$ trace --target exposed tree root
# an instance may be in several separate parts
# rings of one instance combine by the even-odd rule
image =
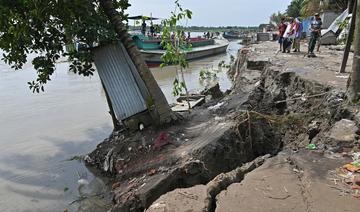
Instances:
[[[207,184],[207,189],[208,197],[207,199],[208,211],[211,212],[215,211],[216,207],[216,196],[222,191],[232,184],[235,183],[241,182],[244,178],[245,174],[246,174],[252,171],[263,164],[264,163],[266,159],[270,158],[270,155],[266,155],[257,158],[251,162],[247,163],[240,167],[227,173],[223,173],[214,178],[214,179]]]

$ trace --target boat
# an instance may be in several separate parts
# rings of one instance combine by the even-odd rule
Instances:
[[[225,53],[229,44],[228,40],[220,39],[209,39],[198,37],[196,38],[190,38],[189,42],[190,42],[192,47],[186,50],[186,57],[188,61],[199,59],[219,54]],[[149,67],[156,67],[163,63],[162,57],[166,51],[162,48],[161,43],[161,39],[154,37],[144,36],[146,35],[133,35],[132,38],[135,44],[139,49],[144,59]]]
[[[224,32],[223,35],[224,38],[229,39],[235,39],[233,40],[237,39],[241,39],[245,36],[239,32],[235,31],[227,31],[229,32]]]

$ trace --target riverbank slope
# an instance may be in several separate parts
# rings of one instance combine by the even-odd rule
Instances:
[[[115,132],[87,157],[87,164],[101,168],[105,174],[112,175],[117,182],[113,184],[114,200],[113,211],[193,211],[237,211],[238,207],[250,209],[247,211],[268,211],[270,204],[273,211],[286,211],[298,206],[300,211],[328,211],[333,204],[325,204],[332,201],[338,207],[347,210],[352,210],[360,207],[359,201],[351,196],[356,194],[341,183],[347,181],[338,175],[331,177],[342,164],[350,162],[350,153],[359,151],[358,128],[360,121],[357,106],[350,106],[346,104],[344,92],[348,75],[337,75],[342,53],[325,47],[317,58],[305,58],[303,54],[287,54],[277,53],[277,44],[273,42],[264,42],[242,50],[230,73],[234,82],[234,87],[231,93],[221,98],[214,98],[189,114],[185,114],[182,121],[161,129],[147,129],[143,132],[131,133],[123,133]],[[339,192],[345,193],[342,198],[336,198]],[[332,192],[329,199],[323,198]],[[308,146],[316,147],[309,151]]]

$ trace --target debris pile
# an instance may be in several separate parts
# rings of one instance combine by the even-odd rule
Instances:
[[[356,152],[351,154],[352,158],[352,162],[346,164],[332,172],[334,177],[333,182],[334,180],[334,188],[335,188],[341,191],[341,195],[351,195],[356,198],[360,199],[360,152]],[[345,152],[343,156],[350,156],[347,154]]]

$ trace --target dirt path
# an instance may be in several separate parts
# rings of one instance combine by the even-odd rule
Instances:
[[[278,47],[276,42],[266,42],[250,46],[251,52],[248,58],[250,69],[256,69],[256,64],[267,61],[271,63],[271,66],[276,67],[283,72],[293,72],[305,79],[316,81],[324,85],[328,85],[334,88],[344,90],[346,89],[347,80],[351,71],[353,54],[351,52],[347,64],[346,73],[342,74],[338,73],[339,72],[342,60],[343,51],[338,51],[336,47],[330,47],[324,46],[320,48],[321,52],[318,52],[316,58],[310,58],[306,57],[307,47],[307,43],[302,43],[302,48],[303,52],[299,53],[290,53],[290,54],[278,52]]]

